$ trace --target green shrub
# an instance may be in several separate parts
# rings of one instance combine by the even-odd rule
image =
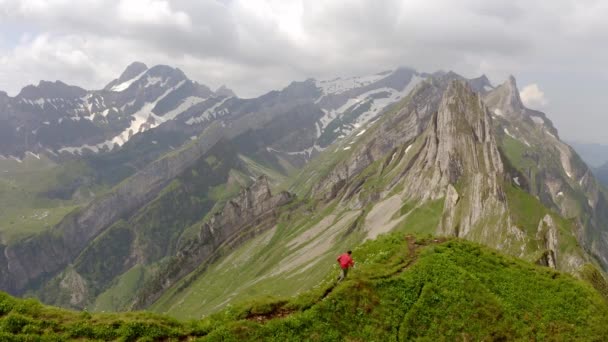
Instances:
[[[10,314],[3,318],[0,322],[0,331],[7,332],[15,334],[20,333],[24,327],[32,322],[30,319],[20,314],[11,312]]]

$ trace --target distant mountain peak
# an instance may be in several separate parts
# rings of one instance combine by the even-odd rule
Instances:
[[[37,86],[29,85],[23,88],[17,97],[26,99],[49,98],[72,98],[84,96],[87,92],[82,88],[70,85],[58,80],[54,82],[41,80]]]
[[[144,74],[149,68],[144,63],[135,61],[127,66],[127,67],[119,77],[119,78],[115,79],[108,84],[103,88],[106,90],[111,90],[118,85],[123,84],[138,77],[139,76]]]
[[[496,115],[505,115],[515,117],[520,117],[524,114],[526,110],[521,100],[515,78],[511,75],[506,81],[491,91],[486,95],[485,99],[489,107],[493,108]]]
[[[230,97],[236,97],[236,95],[233,90],[230,89],[224,85],[221,85],[215,92],[216,95]]]
[[[491,83],[485,74],[482,74],[482,75],[476,78],[471,79],[468,81],[469,85],[473,88],[473,90],[477,92],[484,93],[488,92],[494,89],[493,85]]]
[[[127,66],[127,67],[123,72],[119,78],[119,81],[125,81],[134,77],[146,71],[149,68],[144,63],[136,61]]]

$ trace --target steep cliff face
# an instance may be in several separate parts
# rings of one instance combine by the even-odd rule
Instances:
[[[238,196],[228,201],[221,210],[213,214],[208,221],[203,223],[195,236],[180,242],[177,253],[154,277],[138,294],[133,308],[139,308],[145,307],[160,297],[165,290],[173,285],[183,277],[192,272],[201,265],[209,264],[238,245],[272,227],[276,221],[276,216],[280,207],[292,201],[295,197],[288,192],[282,191],[274,195],[271,192],[267,176],[261,176],[250,186],[241,190]]]
[[[492,120],[479,95],[475,94],[463,83],[454,80],[444,94],[436,117],[427,129],[419,156],[404,179],[406,192],[413,199],[420,200],[446,198],[444,206],[444,217],[438,232],[442,234],[466,237],[473,234],[472,230],[477,227],[481,230],[480,223],[494,221],[502,227],[491,227],[497,230],[507,229],[509,223],[506,219],[507,205],[501,183],[503,176],[503,167],[492,129]],[[488,236],[487,232],[475,232],[481,236]]]
[[[520,121],[525,117],[528,123],[535,122],[528,116],[537,114],[524,108],[520,103],[513,79],[495,90],[475,93],[470,84],[448,74],[439,79],[432,79],[418,86],[398,109],[386,114],[378,124],[364,132],[357,142],[344,142],[339,149],[353,150],[313,187],[313,195],[328,202],[335,198],[349,208],[370,208],[364,227],[372,238],[379,231],[387,231],[401,225],[416,208],[435,201],[443,202],[441,219],[432,231],[437,234],[457,236],[486,244],[529,259],[564,269],[573,270],[583,264],[586,259],[573,241],[576,227],[563,222],[555,223],[552,214],[531,196],[523,191],[531,183],[514,168],[501,146],[504,117]],[[570,161],[573,157],[571,150],[561,143],[552,143],[558,162],[563,155]],[[484,94],[490,97],[490,103],[499,103],[507,114],[498,117],[485,105]],[[523,200],[536,209],[535,213],[526,213],[526,208],[519,205]],[[564,253],[557,253],[557,247],[571,244]],[[552,126],[547,123],[546,130],[551,135]],[[391,219],[375,220],[382,215]],[[387,227],[377,230],[378,224]],[[560,229],[569,232],[557,234]],[[540,229],[548,225],[553,229]]]
[[[346,160],[338,162],[331,170],[327,176],[320,177],[319,182],[312,187],[313,196],[330,200],[336,197],[339,191],[367,167],[406,142],[411,141],[422,132],[437,109],[443,92],[447,86],[449,79],[444,77],[432,78],[419,84],[406,98],[397,104],[385,114],[377,125],[370,127],[366,134],[361,137],[356,146],[352,151],[348,148],[349,155]]]
[[[574,233],[584,249],[600,261],[604,268],[608,268],[608,256],[605,251],[608,246],[608,235],[606,229],[608,225],[608,203],[606,195],[590,170],[571,147],[561,141],[554,126],[544,113],[525,108],[518,98],[518,93],[514,78],[485,95],[484,99],[493,114],[497,139],[504,157],[512,167],[510,178],[514,184],[523,188],[541,201],[543,205],[556,211],[562,216],[575,222],[576,231]],[[580,265],[581,261],[570,258],[568,262],[574,266]]]

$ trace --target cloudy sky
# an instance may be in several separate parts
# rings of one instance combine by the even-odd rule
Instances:
[[[251,97],[286,86],[292,80],[369,74],[401,66],[410,66],[420,71],[453,70],[467,77],[473,77],[485,73],[495,84],[502,83],[510,73],[515,76],[527,106],[547,112],[565,139],[608,144],[608,67],[608,1],[594,0],[499,1],[483,0],[338,0],[334,1],[236,0],[0,0],[0,88],[13,96],[25,85],[44,80],[60,80],[92,89],[100,88],[119,75],[130,62],[137,60],[150,65],[167,64],[181,68],[191,78],[215,88],[225,83],[242,97]]]

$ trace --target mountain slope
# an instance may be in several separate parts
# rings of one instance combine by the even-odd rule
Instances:
[[[466,80],[453,73],[436,75],[421,83],[405,98],[370,126],[354,131],[352,135],[335,143],[304,167],[300,174],[289,182],[289,189],[301,199],[283,209],[275,228],[260,235],[233,251],[222,251],[223,258],[210,260],[168,290],[151,308],[183,317],[193,317],[218,310],[226,304],[256,295],[272,293],[289,296],[315,285],[330,268],[338,252],[392,230],[457,236],[485,244],[532,262],[575,273],[586,263],[602,263],[591,246],[585,244],[586,234],[579,223],[594,212],[587,212],[580,200],[574,202],[583,209],[568,215],[568,204],[551,202],[533,189],[546,190],[547,184],[529,186],[534,181],[546,182],[547,178],[533,177],[521,170],[522,155],[514,154],[504,129],[521,132],[521,139],[533,139],[539,134],[552,140],[542,140],[547,158],[534,165],[541,175],[556,174],[567,176],[560,155],[571,151],[555,137],[554,130],[548,121],[540,129],[530,115],[546,120],[544,115],[517,107],[517,99],[501,98],[518,94],[515,88],[493,87],[476,94]],[[586,201],[590,189],[569,183]],[[512,121],[525,121],[527,126],[507,126]],[[513,117],[491,114],[500,108]],[[572,161],[570,171],[579,166]],[[515,85],[510,80],[505,87]],[[525,154],[526,148],[517,150]]]
[[[9,340],[35,339],[43,335],[48,339],[74,340],[89,339],[183,339],[195,337],[211,341],[231,341],[279,339],[284,340],[409,340],[417,338],[436,339],[497,339],[604,340],[608,335],[606,320],[608,309],[605,299],[588,284],[565,274],[500,255],[496,251],[462,240],[418,239],[396,233],[368,242],[353,250],[357,266],[345,281],[336,285],[337,268],[330,272],[319,287],[290,300],[259,298],[254,301],[227,309],[200,321],[182,322],[147,313],[109,314],[79,314],[43,306],[32,300],[19,300],[0,293],[0,337]]]
[[[608,197],[590,170],[572,148],[560,140],[557,131],[543,113],[525,108],[519,98],[515,81],[512,77],[492,93],[486,95],[485,100],[493,114],[497,134],[499,138],[501,151],[512,168],[509,172],[513,185],[523,189],[539,199],[543,205],[557,212],[563,217],[571,221],[575,228],[572,232],[581,246],[591,255],[599,261],[604,269],[608,269],[608,256],[605,251],[608,244],[608,214]],[[567,261],[574,268],[580,268],[580,261],[572,259]],[[496,102],[499,93],[510,98]]]
[[[516,259],[503,257],[486,248],[464,241],[442,242],[430,239],[418,241],[411,235],[404,240],[400,234],[394,234],[363,245],[353,253],[360,266],[351,273],[346,281],[336,286],[330,279],[320,288],[289,301],[259,302],[239,310],[232,309],[208,319],[211,332],[206,337],[211,340],[259,340],[274,338],[292,340],[311,338],[318,340],[340,340],[345,339],[366,340],[459,339],[483,340],[488,339],[516,340],[521,339],[575,339],[586,340],[603,339],[606,335],[605,301],[586,285],[585,290],[570,285],[573,278],[549,270],[535,267]],[[225,317],[242,319],[235,324]]]

